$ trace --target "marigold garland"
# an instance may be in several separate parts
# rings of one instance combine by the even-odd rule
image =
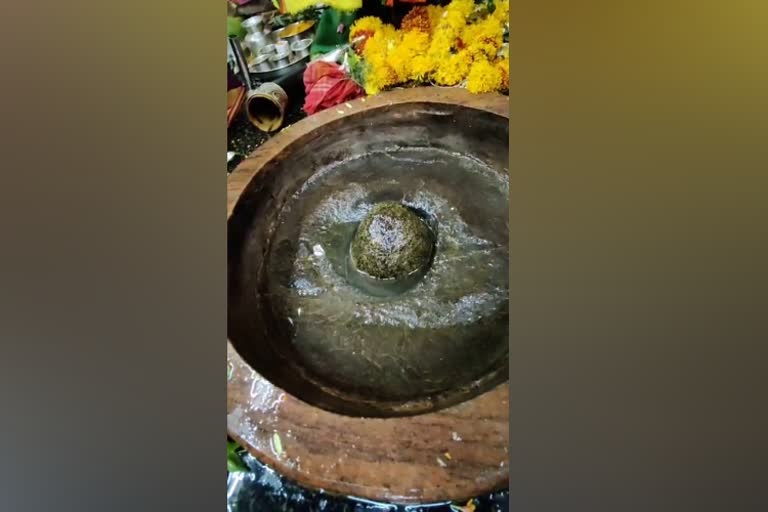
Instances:
[[[444,7],[440,6],[432,5],[428,5],[427,10],[430,22],[430,32],[434,30],[438,24],[443,15],[445,11]]]
[[[499,69],[487,60],[481,59],[473,62],[467,78],[467,90],[473,93],[486,93],[496,91],[500,89],[502,85],[502,74]]]
[[[350,29],[350,38],[353,39],[364,33],[368,33],[372,34],[383,28],[384,24],[379,18],[372,16],[368,16],[356,20]]]
[[[467,25],[461,34],[460,39],[467,48],[473,60],[481,58],[491,59],[495,57],[500,48],[503,43],[503,37],[498,20],[492,16],[488,17],[474,24]]]
[[[429,34],[420,30],[413,30],[404,33],[395,50],[392,51],[388,59],[388,63],[395,72],[399,82],[405,82],[413,79],[414,75],[413,62],[416,57],[424,53],[427,49],[429,45]]]
[[[475,6],[474,0],[453,0],[447,7],[431,6],[416,6],[404,17],[400,30],[381,22],[378,18],[367,17],[357,20],[350,30],[350,40],[365,35],[365,42],[356,49],[363,62],[364,88],[368,94],[375,94],[389,87],[405,83],[431,81],[439,85],[450,86],[464,84],[469,91],[476,93],[508,90],[509,70],[506,56],[500,57],[509,9],[509,0],[502,0],[495,4],[495,10],[488,12],[487,8]]]

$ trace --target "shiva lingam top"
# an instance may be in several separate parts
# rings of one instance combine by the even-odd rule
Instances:
[[[384,202],[376,205],[359,226],[351,246],[352,262],[358,270],[378,279],[398,279],[426,269],[429,263],[434,243],[431,231],[422,219],[407,207],[395,202]]]

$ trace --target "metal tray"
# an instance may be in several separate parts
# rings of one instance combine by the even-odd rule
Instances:
[[[261,81],[270,81],[278,77],[294,73],[304,67],[305,67],[310,58],[309,54],[308,56],[300,57],[292,56],[289,62],[275,67],[267,71],[257,71],[249,66],[249,69],[251,76]]]

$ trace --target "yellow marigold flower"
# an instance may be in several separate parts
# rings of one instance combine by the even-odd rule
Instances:
[[[496,8],[492,14],[492,16],[498,20],[502,26],[508,22],[509,18],[509,0],[503,0],[495,4]]]
[[[474,8],[474,0],[453,0],[445,9],[441,15],[434,32],[447,32],[447,36],[454,39],[458,37],[461,31],[466,24],[467,18]]]
[[[466,48],[470,48],[476,46],[478,42],[478,28],[477,24],[471,24],[464,27],[459,37],[461,41],[461,46]],[[473,50],[473,55],[475,54],[474,47]]]
[[[395,73],[387,64],[372,67],[366,75],[365,82],[365,89],[367,94],[371,95],[375,94],[388,87],[397,83],[397,77]]]
[[[480,21],[465,27],[461,35],[461,39],[467,47],[474,60],[483,57],[494,60],[503,43],[503,29],[496,18],[489,16]]]
[[[446,10],[450,12],[451,11],[459,13],[465,20],[473,12],[475,7],[474,0],[454,0],[447,6]]]
[[[428,5],[427,10],[429,17],[431,27],[431,31],[434,31],[443,15],[445,11],[444,7],[432,5]]]
[[[387,58],[387,64],[393,71],[397,78],[398,83],[406,81],[410,75],[410,60],[402,54],[395,52]]]
[[[447,30],[455,38],[459,35],[466,24],[466,17],[460,11],[451,11],[449,10],[440,24],[438,25],[437,30]]]
[[[360,9],[362,6],[362,0],[330,0],[324,3],[330,7],[342,11],[350,12]],[[291,14],[295,14],[312,7],[316,4],[316,0],[285,0],[284,4],[285,12]]]
[[[403,37],[389,54],[388,59],[389,65],[395,72],[400,82],[409,80],[412,74],[412,67],[413,61],[416,57],[425,53],[429,46],[429,34],[416,30],[404,33]]]
[[[453,0],[446,7],[432,6],[420,6],[413,8],[403,21],[401,31],[392,26],[383,24],[378,18],[368,17],[357,20],[351,30],[351,39],[364,34],[368,36],[364,46],[358,50],[362,55],[365,66],[365,89],[368,94],[374,94],[402,82],[434,80],[437,84],[451,86],[467,80],[467,88],[473,92],[486,92],[508,87],[509,73],[507,61],[498,57],[502,43],[504,27],[507,22],[509,0],[497,0],[496,11],[469,25],[466,21],[475,8],[474,0]]]
[[[365,88],[364,86],[365,93],[369,96],[371,96],[379,93],[381,90],[378,86],[374,85],[374,84],[370,78],[370,77],[366,79]]]
[[[410,80],[421,81],[426,80],[433,71],[435,67],[434,65],[434,61],[430,59],[427,55],[418,55],[413,58],[410,68],[411,68]]]
[[[444,33],[439,32],[433,35],[428,51],[430,58],[441,59],[449,54],[453,45],[454,45],[455,39]]]
[[[401,43],[410,52],[414,55],[426,51],[430,44],[429,34],[422,32],[411,32],[403,35]]]
[[[481,59],[474,62],[471,66],[467,79],[467,90],[473,93],[485,93],[499,90],[502,84],[502,76],[498,68],[485,59]]]
[[[398,74],[392,67],[390,60],[391,56],[399,45],[402,35],[392,25],[382,25],[366,42],[363,52],[363,56],[367,65],[367,70],[365,74],[365,89],[368,94],[374,94],[398,82]]]
[[[363,56],[369,64],[374,64],[374,61],[382,61],[386,56],[386,40],[378,35],[378,33],[368,38],[368,39],[363,50]]]
[[[371,62],[384,60],[389,53],[394,47],[402,36],[390,25],[382,25],[382,27],[369,37],[363,50],[363,56]]]
[[[452,86],[457,84],[465,78],[470,70],[471,60],[467,51],[463,50],[459,52],[451,55],[438,64],[437,69],[434,74],[435,82],[440,85]]]
[[[382,29],[384,25],[382,21],[378,17],[368,16],[359,19],[355,21],[350,29],[350,39],[353,39],[361,33],[367,32],[374,33]]]

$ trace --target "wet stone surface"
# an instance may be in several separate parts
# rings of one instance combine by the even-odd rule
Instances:
[[[388,416],[405,401],[421,401],[420,413],[443,404],[458,403],[498,384],[504,378],[508,347],[508,233],[505,222],[508,217],[508,177],[485,163],[458,153],[426,146],[373,151],[321,167],[283,204],[261,272],[249,269],[256,258],[244,258],[244,273],[263,278],[242,284],[244,288],[259,289],[257,306],[270,314],[270,319],[281,328],[270,340],[273,347],[315,386],[329,390],[349,403],[351,407],[334,411],[346,414]],[[381,261],[405,248],[421,247],[410,257],[429,262],[427,271],[404,279],[356,279],[357,272],[347,271],[352,245],[365,242],[368,260],[360,265],[370,274],[385,276],[394,268],[378,269]],[[382,207],[390,217],[392,202],[421,233],[405,235],[403,216],[383,224]],[[430,244],[419,244],[418,239],[430,230],[421,219],[434,220],[434,256],[425,250]],[[363,411],[357,405],[377,402]]]

